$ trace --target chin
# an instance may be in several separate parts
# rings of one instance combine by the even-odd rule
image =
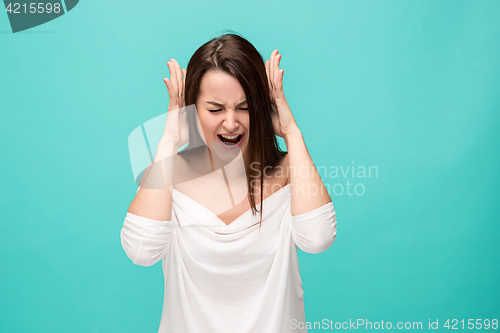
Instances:
[[[234,149],[230,149],[230,150],[223,148],[221,144],[219,142],[212,144],[210,149],[214,160],[215,164],[216,160],[221,161],[228,163],[234,160],[239,155],[241,151],[239,147]]]

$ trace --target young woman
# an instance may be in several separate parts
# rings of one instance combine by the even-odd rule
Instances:
[[[140,187],[128,210],[121,233],[122,247],[135,265],[150,266],[161,260],[165,279],[164,303],[159,332],[271,332],[306,332],[302,284],[297,257],[297,247],[308,253],[319,253],[328,249],[336,238],[336,217],[331,199],[312,161],[283,92],[283,69],[278,68],[281,57],[276,49],[266,62],[250,42],[236,34],[225,34],[206,43],[194,53],[185,70],[173,59],[169,60],[170,79],[164,79],[169,95],[169,104],[164,133],[158,145],[154,161],[143,175]],[[275,135],[284,139],[288,152],[281,152]],[[178,153],[179,148],[190,142],[187,148]]]

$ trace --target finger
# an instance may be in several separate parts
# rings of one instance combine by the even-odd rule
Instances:
[[[171,60],[167,63],[170,73],[170,82],[171,82],[173,87],[173,91],[172,91],[176,96],[178,93],[178,82],[176,77],[175,68]]]
[[[279,80],[279,62],[281,58],[281,55],[276,55],[274,59],[273,68],[275,84],[277,84],[278,78]]]
[[[171,108],[178,104],[178,100],[176,96],[176,93],[174,92],[174,88],[171,81],[167,78],[164,78],[164,81],[166,85],[168,90],[169,99],[169,103],[168,110],[166,111],[171,111]]]
[[[276,49],[273,53],[273,58],[271,64],[270,62],[270,67],[272,74],[273,85],[277,84],[276,83],[277,75],[278,74],[276,70],[276,63],[278,56],[279,50]]]
[[[168,90],[169,97],[172,97],[173,93],[173,88],[172,84],[168,78],[164,78],[164,81]]]
[[[176,60],[174,59],[170,59],[173,61],[175,69],[176,69],[176,73],[178,82],[179,90],[179,97],[180,95],[182,84],[182,74],[180,66]]]
[[[181,90],[181,83],[179,79],[179,70],[177,67],[177,65],[175,59],[170,59],[170,66],[171,66],[173,70],[172,75],[170,78],[174,84],[174,86],[177,88],[176,91],[178,97]]]
[[[168,90],[169,100],[169,105],[174,105],[178,102],[174,86],[173,87],[172,81],[167,78],[164,78],[164,81],[166,85]]]
[[[283,89],[283,81],[284,69],[282,69],[280,70],[279,81],[279,87],[277,88],[282,89]]]
[[[182,96],[186,95],[185,94],[185,83],[187,72],[187,70],[186,69],[182,69],[183,78],[182,81]]]
[[[176,72],[176,73],[179,89],[179,94],[182,88],[182,71],[180,67],[180,66],[176,60],[177,59],[172,59],[172,64],[173,62]]]
[[[269,70],[269,60],[266,60],[265,65],[266,73],[268,81],[268,84],[271,89],[270,75]]]
[[[273,84],[274,82],[274,63],[275,55],[277,54],[277,50],[274,50],[271,54],[269,61],[269,65],[270,79]]]
[[[170,99],[171,100],[175,99],[175,91],[174,87],[169,79],[165,78],[162,80],[164,81],[168,91],[168,96]]]

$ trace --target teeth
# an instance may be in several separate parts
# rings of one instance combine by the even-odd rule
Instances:
[[[234,139],[238,137],[239,135],[232,136],[220,135],[223,137],[227,139]]]

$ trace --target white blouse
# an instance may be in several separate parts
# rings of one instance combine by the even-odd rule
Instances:
[[[297,256],[297,247],[308,253],[319,253],[328,249],[334,242],[336,235],[336,215],[332,202],[304,214],[291,216],[290,183],[265,199],[262,224],[259,229],[259,214],[253,215],[249,209],[228,226],[209,210],[186,195],[174,189],[171,221],[158,221],[127,213],[121,232],[121,244],[128,257],[137,265],[150,266],[161,260],[165,283],[164,301],[159,333],[233,332],[250,333],[307,332],[306,328],[298,329],[297,322],[305,323],[303,292]]]

